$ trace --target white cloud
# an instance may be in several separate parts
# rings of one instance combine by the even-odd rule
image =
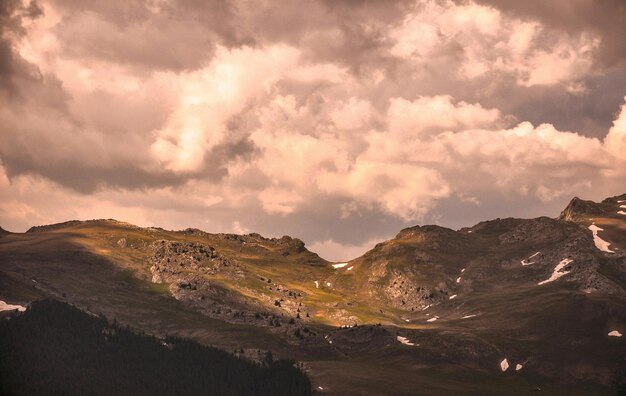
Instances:
[[[516,76],[518,84],[526,86],[550,84],[573,80],[592,73],[592,54],[601,41],[589,33],[574,37],[562,32],[549,32],[539,24],[504,15],[495,8],[473,4],[455,4],[452,0],[419,2],[412,13],[408,14],[401,25],[389,31],[389,38],[396,44],[390,49],[391,54],[409,60],[417,71],[427,67],[438,59],[446,59],[442,64],[456,65],[460,78],[475,78],[492,71],[504,72]]]
[[[463,102],[455,104],[450,96],[446,95],[431,97],[420,97],[413,101],[400,98],[392,98],[388,112],[389,132],[410,135],[414,135],[431,128],[444,129],[473,128],[492,125],[501,117],[498,109],[485,109],[479,104],[470,104]]]
[[[336,110],[332,111],[330,115],[331,119],[339,129],[348,130],[358,129],[368,122],[369,119],[374,112],[372,107],[368,101],[362,100],[352,96],[347,102],[341,104]]]
[[[208,67],[195,71],[178,75],[176,83],[178,87],[178,104],[164,127],[155,132],[156,138],[152,146],[153,155],[167,168],[176,171],[198,171],[202,165],[205,153],[223,141],[227,133],[226,124],[229,118],[241,111],[250,99],[257,95],[266,93],[280,76],[295,65],[299,55],[296,49],[279,45],[264,49],[253,49],[248,47],[232,50],[219,47],[215,57]]]

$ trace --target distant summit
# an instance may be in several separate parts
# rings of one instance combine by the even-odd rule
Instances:
[[[600,216],[607,216],[620,215],[620,209],[622,212],[626,211],[626,194],[621,195],[608,198],[599,203],[588,200],[583,200],[575,196],[561,213],[557,219],[571,221],[579,221],[587,219],[591,217]]]

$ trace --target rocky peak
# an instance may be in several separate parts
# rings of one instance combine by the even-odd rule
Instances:
[[[571,221],[575,221],[581,219],[585,217],[602,215],[605,211],[604,205],[596,203],[592,201],[587,200],[583,200],[575,196],[569,203],[566,207],[561,213],[558,219],[562,220]]]

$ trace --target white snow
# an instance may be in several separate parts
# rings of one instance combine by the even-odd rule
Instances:
[[[464,267],[462,270],[461,268],[461,273],[465,272],[466,269]]]
[[[530,265],[535,263],[531,261],[530,260],[540,254],[540,252],[536,252],[536,253],[532,255],[526,259],[521,260],[521,264],[524,266]]]
[[[470,314],[472,315],[467,315],[462,317],[461,319],[466,319],[478,316],[477,314]]]
[[[324,390],[325,389],[321,386],[318,386],[319,391],[320,390]]]
[[[459,277],[456,279],[456,283],[460,283],[461,279],[461,277]]]
[[[434,316],[434,317],[427,320],[427,322],[432,322],[436,321],[439,317],[438,316]]]
[[[604,252],[613,253],[615,252],[611,250],[609,248],[610,243],[604,240],[598,236],[598,231],[603,231],[603,229],[599,227],[594,224],[593,224],[588,227],[588,229],[592,232],[594,240],[595,246],[600,250]]]
[[[518,371],[520,371],[523,367],[523,365],[518,363],[519,364],[516,364],[515,370]]]
[[[507,359],[505,357],[500,363],[501,370],[504,372],[505,371],[509,368],[509,364]]]
[[[415,344],[411,342],[408,338],[402,336],[398,336],[396,337],[399,342],[405,345],[414,346],[415,346]]]
[[[626,212],[624,211],[620,211],[622,210],[618,211],[617,213],[622,215],[626,215]]]
[[[26,308],[20,305],[16,305],[8,304],[5,302],[1,300],[0,301],[0,311],[7,311],[16,310],[16,308],[19,312],[23,312],[27,309]]]
[[[457,297],[456,293],[455,295],[453,295],[449,296],[449,300],[451,300]]]
[[[347,267],[347,271],[351,271],[354,267],[352,266],[348,268]]]
[[[337,269],[345,267],[349,264],[347,263],[336,263],[338,264],[334,264],[331,266],[335,269]]]
[[[626,200],[619,200],[616,202],[621,203],[626,203]]]
[[[609,331],[608,336],[617,337],[622,337],[622,333],[616,330],[614,330],[610,332]]]
[[[319,283],[316,279],[316,281],[314,281],[316,288],[319,288]]]
[[[410,322],[410,319],[405,319],[405,322]]]
[[[571,271],[563,271],[564,267],[566,267],[570,262],[571,264],[572,260],[567,258],[563,259],[559,263],[555,268],[552,274],[549,279],[539,282],[538,285],[542,285],[547,283],[552,282],[565,275],[569,273]]]
[[[620,208],[626,208],[626,205],[620,205]]]
[[[329,287],[331,287],[331,283],[329,282],[328,282],[325,284]]]

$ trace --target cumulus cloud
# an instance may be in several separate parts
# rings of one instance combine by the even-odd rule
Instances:
[[[475,78],[490,72],[503,72],[515,74],[518,84],[528,86],[546,84],[553,84],[578,78],[588,73],[592,65],[592,52],[601,42],[592,33],[584,32],[573,38],[565,34],[549,34],[542,25],[508,17],[495,8],[474,4],[453,5],[451,1],[445,2],[419,2],[414,12],[408,14],[401,25],[390,31],[390,37],[395,43],[391,50],[392,55],[410,59],[415,67],[423,68],[429,65],[436,59],[455,62],[458,68],[457,73],[468,78]]]
[[[175,228],[198,227],[213,231],[260,232],[276,236],[287,234],[302,237],[324,256],[347,259],[407,225],[426,221],[455,227],[493,216],[555,214],[572,195],[594,198],[620,193],[626,182],[626,114],[623,90],[626,70],[620,62],[618,34],[626,24],[622,7],[609,0],[593,11],[587,0],[530,6],[508,0],[355,2],[195,2],[128,1],[86,2],[59,0],[27,3],[10,0],[0,10],[0,224],[20,231],[31,225],[74,218],[115,217],[131,222]],[[593,21],[584,20],[577,11],[589,11]]]

